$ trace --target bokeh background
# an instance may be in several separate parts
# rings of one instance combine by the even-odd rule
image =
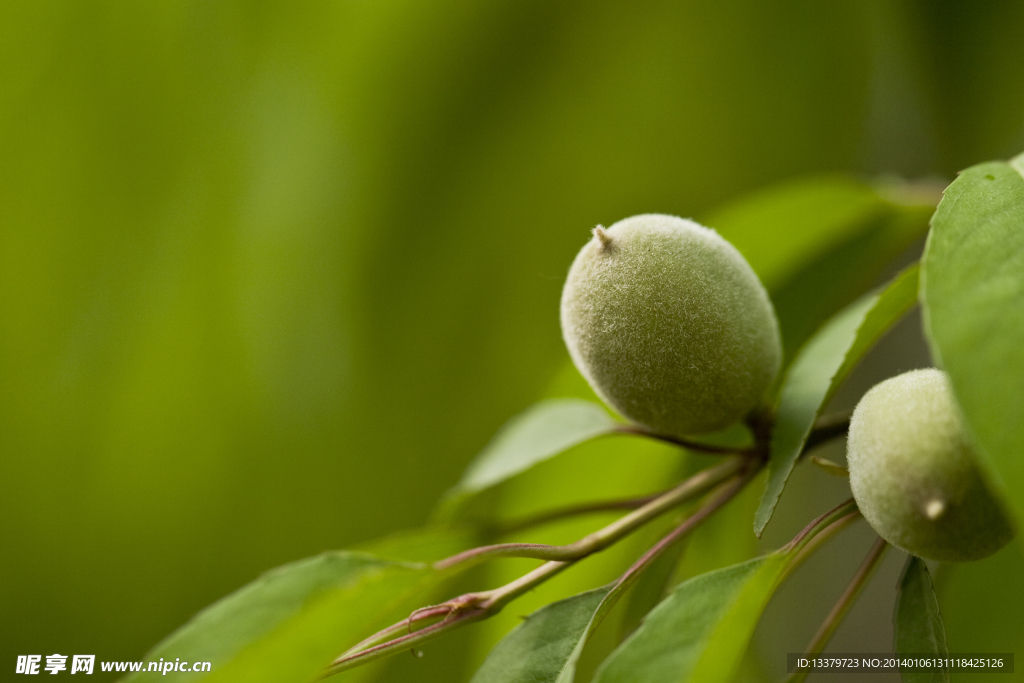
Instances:
[[[566,358],[558,329],[557,302],[567,266],[593,226],[645,211],[698,216],[744,193],[790,178],[837,172],[947,181],[962,167],[1024,150],[1024,4],[1011,0],[972,3],[916,0],[665,2],[490,0],[284,2],[6,2],[0,4],[0,619],[3,672],[24,652],[96,652],[101,659],[135,659],[200,608],[278,564],[425,523],[436,500],[504,421],[546,392]],[[929,363],[913,320],[889,344],[884,363],[903,369]],[[795,649],[812,633],[820,615],[793,626]],[[838,569],[840,587],[852,571],[849,562]],[[998,560],[1011,577],[1017,560]]]

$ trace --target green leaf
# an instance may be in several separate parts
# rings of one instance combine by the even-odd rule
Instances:
[[[205,609],[147,655],[148,661],[185,652],[192,657],[213,662],[210,678],[222,680],[246,680],[231,673],[241,668],[259,669],[264,672],[252,680],[307,680],[344,649],[369,633],[368,622],[394,608],[396,593],[404,597],[412,587],[418,587],[432,572],[425,566],[382,561],[367,555],[345,552],[330,552],[269,571],[254,582]],[[314,630],[319,632],[318,643],[299,643],[294,634]],[[179,674],[182,680],[191,680],[188,676]]]
[[[570,683],[574,680],[576,666],[588,636],[605,610],[600,608],[609,594],[610,586],[605,586],[551,604],[535,612],[513,630],[492,650],[487,659],[472,679],[472,683],[498,683],[526,681],[541,683]]]
[[[910,555],[899,584],[894,617],[894,653],[899,654],[932,654],[943,657],[948,654],[943,624],[938,603],[927,566],[923,560]],[[950,679],[947,671],[924,671],[920,672],[901,672],[902,683],[948,683]]]
[[[934,210],[934,203],[924,207],[909,207],[902,213],[897,213],[849,241],[813,263],[772,293],[787,358],[791,358],[824,321],[869,289],[882,273],[900,254],[926,233],[929,218]]]
[[[782,551],[696,577],[681,584],[649,614],[639,629],[614,652],[598,671],[595,681],[601,683],[700,681],[706,683],[729,680],[738,666],[757,621],[792,560],[793,553]]]
[[[626,595],[620,622],[618,626],[618,641],[622,640],[636,629],[645,617],[667,594],[675,582],[675,576],[693,532],[686,538],[668,548],[647,567],[637,578],[630,592]],[[711,518],[717,518],[720,511]],[[703,527],[703,522],[698,528]]]
[[[617,582],[558,601],[536,611],[497,644],[473,678],[472,683],[496,683],[522,681],[560,683],[573,683],[580,657],[590,637],[619,600],[633,587],[627,611],[636,603],[645,605],[644,613],[660,601],[674,569],[683,545],[678,543],[668,549],[644,572],[625,584]],[[623,623],[627,625],[633,620],[627,614]],[[643,594],[638,601],[637,590]]]
[[[803,266],[881,218],[886,209],[886,202],[869,186],[841,176],[827,176],[782,183],[745,195],[701,219],[733,243],[744,255],[766,287],[771,291],[781,286]]]
[[[771,517],[787,481],[820,412],[853,368],[881,336],[913,306],[917,299],[918,269],[916,264],[901,272],[882,292],[866,295],[833,317],[803,348],[787,372],[782,384],[776,409],[776,420],[771,442],[768,481],[755,517],[755,533],[760,536]]]
[[[1019,538],[991,556],[977,562],[949,563],[941,564],[935,576],[935,587],[941,607],[948,647],[953,652],[979,652],[1004,653],[1024,651],[1024,582],[1020,581],[1024,573],[1024,548]],[[956,683],[993,681],[991,674],[980,672],[957,672]]]
[[[414,597],[437,585],[445,576],[426,565],[385,561],[360,552],[333,551],[285,565],[267,572],[257,580],[206,608],[146,655],[146,661],[187,656],[192,659],[213,662],[208,674],[168,673],[167,681],[293,681],[307,683],[343,650],[367,636]],[[140,673],[125,680],[141,680],[146,674]]]
[[[454,511],[469,497],[495,486],[572,447],[594,438],[612,433],[618,423],[599,404],[576,399],[554,399],[540,402],[509,421],[467,469],[458,485],[447,494],[439,512],[441,517],[451,517]]]
[[[872,186],[841,177],[826,176],[777,185],[745,197],[709,217],[707,223],[720,231],[745,255],[769,291],[778,316],[787,358],[793,355],[822,322],[866,291],[898,255],[927,232],[928,221],[938,199],[937,189],[930,186],[899,184]]]
[[[498,643],[474,677],[472,683],[494,683],[520,681],[563,683],[573,683],[580,657],[590,637],[619,600],[633,588],[627,610],[643,603],[645,613],[660,600],[671,577],[682,548],[682,543],[677,543],[663,552],[643,573],[624,583],[618,582],[564,599],[537,610]],[[623,624],[634,621],[627,612]]]
[[[685,553],[673,579],[672,586],[705,573],[750,560],[761,554],[757,537],[750,532],[749,523],[757,509],[766,473],[762,472],[722,509],[701,524],[687,540]]]
[[[961,409],[974,435],[983,467],[1014,509],[1019,520],[1024,520],[1024,437],[1024,303],[1024,154],[1009,162],[988,162],[964,170],[948,188],[937,210],[923,260],[922,297],[926,333],[935,358],[949,374]]]
[[[844,526],[842,520],[852,520],[857,511],[853,501],[848,501],[817,519],[790,542],[775,552],[735,565],[697,576],[682,583],[650,613],[639,628],[605,660],[595,676],[595,683],[644,683],[648,681],[688,683],[724,683],[730,680],[739,667],[751,636],[769,600],[781,583],[807,555],[805,551],[811,542],[824,539]]]

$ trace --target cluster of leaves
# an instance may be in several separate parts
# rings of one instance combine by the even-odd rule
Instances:
[[[949,372],[990,480],[1020,519],[1024,517],[1024,464],[1017,455],[1024,444],[1024,385],[1016,369],[1024,367],[1024,307],[1024,157],[969,168],[947,189],[936,211],[937,189],[910,184],[867,185],[835,177],[803,181],[754,195],[704,219],[743,251],[773,296],[789,357],[771,402],[741,426],[692,442],[652,434],[614,419],[599,403],[578,399],[546,399],[508,423],[441,502],[431,526],[355,550],[332,552],[280,567],[206,609],[149,653],[149,660],[182,653],[215,663],[210,674],[171,674],[186,681],[307,681],[346,670],[345,680],[367,680],[379,659],[498,612],[504,605],[605,548],[630,567],[585,575],[592,588],[546,604],[513,629],[494,619],[503,636],[474,674],[473,683],[531,680],[570,683],[597,628],[618,602],[624,602],[609,653],[597,669],[595,681],[729,681],[735,676],[752,633],[774,591],[806,556],[859,514],[850,501],[812,521],[795,539],[772,553],[685,571],[678,568],[680,542],[766,469],[765,485],[753,519],[758,537],[770,520],[794,468],[817,443],[844,433],[845,421],[821,414],[839,387],[872,346],[914,305],[922,303],[927,337],[936,360]],[[927,566],[913,558],[905,568],[895,609],[897,652],[944,652],[946,642]],[[523,559],[506,568],[512,579],[498,588],[432,603],[480,575],[468,570],[498,556],[540,559],[545,563],[521,573]],[[808,651],[819,651],[885,549],[877,544]],[[550,538],[548,527],[563,523],[562,534],[589,529],[594,515],[629,512],[569,545],[513,542],[525,533]],[[566,485],[565,477],[579,467],[578,446],[600,442],[606,451],[587,453],[599,487]],[[927,232],[931,228],[923,258],[872,291],[894,260]],[[530,504],[516,498],[516,486],[531,490]],[[677,507],[687,512],[666,521]]]

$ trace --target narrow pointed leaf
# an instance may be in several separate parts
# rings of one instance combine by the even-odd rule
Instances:
[[[678,585],[671,594],[649,613],[639,628],[603,662],[594,679],[595,683],[725,683],[732,679],[741,663],[749,641],[764,610],[777,588],[805,557],[808,545],[839,530],[856,516],[856,505],[850,500],[820,517],[783,548],[764,556],[694,577]]]
[[[648,613],[665,598],[674,583],[675,576],[690,539],[689,537],[668,549],[640,574],[630,593],[626,596],[621,621],[618,625],[618,641],[622,640],[636,629]],[[718,519],[720,512],[710,519]],[[697,528],[703,527],[707,520]]]
[[[900,581],[894,617],[894,651],[898,654],[931,654],[941,657],[948,655],[945,633],[938,603],[927,566],[919,557],[910,556]],[[950,679],[947,671],[924,671],[920,672],[901,672],[902,683],[948,683]]]
[[[458,485],[447,494],[439,513],[442,518],[450,518],[456,508],[470,496],[495,486],[572,447],[594,438],[612,433],[618,423],[599,404],[577,399],[554,399],[540,402],[508,422],[489,444],[470,465]]]
[[[923,260],[922,297],[926,333],[935,357],[949,374],[961,408],[975,438],[981,462],[1014,509],[1020,520],[1024,521],[1024,458],[1019,457],[1024,445],[1024,319],[1024,154],[1009,162],[990,162],[968,168],[948,187],[934,217]]]
[[[520,681],[562,683],[573,683],[579,659],[591,635],[619,600],[632,587],[639,589],[647,588],[645,580],[653,580],[655,585],[666,586],[683,545],[676,544],[663,553],[646,571],[628,582],[620,582],[582,593],[546,606],[530,615],[525,622],[516,627],[492,649],[482,667],[478,670],[471,683],[512,683]]]
[[[628,683],[701,681],[707,683],[730,680],[741,659],[758,620],[793,557],[790,553],[778,552],[693,578],[681,584],[650,613],[635,633],[622,644],[601,667],[595,679],[596,683]]]
[[[608,594],[610,587],[605,586],[551,604],[535,612],[513,630],[492,650],[487,659],[472,679],[472,683],[510,683],[524,681],[535,683],[572,683],[576,666],[603,600]]]
[[[886,331],[900,319],[917,301],[918,269],[915,264],[903,271],[883,291],[866,295],[837,314],[802,349],[787,372],[782,384],[776,409],[776,420],[771,442],[767,484],[755,517],[755,533],[760,536],[771,517],[787,481],[820,412],[855,366]]]
[[[516,683],[523,681],[542,683],[573,683],[579,659],[591,635],[619,600],[633,586],[635,599],[636,589],[650,588],[644,580],[653,581],[653,586],[664,587],[668,583],[683,544],[678,543],[667,550],[643,573],[628,582],[618,582],[576,595],[548,605],[533,613],[499,642],[492,650],[470,683]],[[658,603],[661,593],[656,587],[658,597],[652,600],[651,604]]]

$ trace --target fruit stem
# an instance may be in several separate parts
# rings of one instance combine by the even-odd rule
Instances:
[[[873,545],[852,579],[832,609],[807,647],[805,653],[805,657],[811,658],[821,653],[879,564],[890,544],[880,537]],[[787,679],[786,683],[799,683],[805,680],[810,670],[801,670],[794,673]]]
[[[524,543],[511,543],[491,545],[475,548],[434,563],[434,569],[443,570],[468,562],[476,563],[484,559],[498,557],[520,557],[560,561],[575,561],[593,553],[602,550],[663,513],[707,491],[737,474],[747,466],[749,461],[743,458],[732,458],[716,466],[703,470],[672,489],[605,527],[571,544],[560,546]]]
[[[739,476],[721,486],[707,498],[705,503],[694,513],[652,547],[615,581],[593,615],[591,625],[587,628],[591,631],[600,623],[622,596],[639,578],[664,552],[684,538],[709,516],[724,505],[743,489],[748,482],[757,472],[758,468],[753,468],[744,475]]]
[[[802,455],[806,454],[818,446],[832,439],[844,435],[848,432],[852,411],[843,411],[819,417],[805,443]]]
[[[806,541],[805,545],[799,550],[796,558],[787,571],[787,576],[793,571],[820,546],[833,536],[861,517],[860,511],[855,509],[832,522],[819,531],[812,537]]]
[[[633,498],[591,502],[545,511],[506,523],[493,526],[488,529],[489,533],[498,536],[517,532],[553,521],[565,518],[592,513],[622,510],[634,510],[639,508],[665,493],[664,491],[652,495]]]
[[[662,553],[684,537],[714,512],[730,500],[747,485],[760,469],[752,466],[747,472],[721,487],[720,492],[716,495],[651,548],[632,565],[616,582],[612,591],[624,590],[633,584],[644,570],[658,558]]]
[[[351,648],[335,659],[322,678],[326,678],[400,650],[409,649],[425,641],[462,626],[496,614],[509,602],[543,583],[572,564],[573,560],[547,562],[512,582],[494,590],[465,594],[441,604],[417,610],[404,620],[381,631]],[[732,469],[728,477],[713,477],[714,482],[702,487],[702,491],[721,483],[718,493],[643,555],[614,584],[609,595],[622,593],[634,583],[642,572],[661,554],[735,496],[757,473],[760,468],[756,466],[743,469]],[[417,631],[388,640],[390,636],[410,628],[415,623],[430,620],[436,622]],[[701,472],[675,488],[671,494],[702,474],[717,469],[724,471],[723,465]],[[437,617],[442,616],[442,620],[436,624]]]
[[[642,436],[685,448],[692,451],[714,455],[751,455],[756,453],[756,449],[718,446],[710,444],[706,444],[678,437],[652,432],[643,427],[635,425],[620,425],[615,428],[616,433]]]
[[[432,606],[415,611],[408,618],[377,633],[339,656],[323,674],[324,678],[417,645],[463,625],[493,616],[506,604],[572,565],[578,558],[562,561],[549,561],[509,584],[489,591],[465,594],[440,605]],[[761,463],[747,459],[736,459],[700,473],[653,502],[667,500],[669,496],[676,495],[695,480],[714,483],[702,487],[702,492],[717,486],[717,490],[697,511],[645,553],[613,585],[601,608],[605,613],[619,596],[669,547],[680,540],[745,487],[760,470]],[[815,519],[782,550],[797,553],[782,580],[813,551],[860,515],[852,498]],[[729,463],[740,463],[728,476],[701,477],[714,469],[724,473]],[[459,555],[441,561],[448,568],[464,562],[476,561],[479,555],[454,561]],[[424,628],[387,640],[397,633],[411,628],[413,623],[432,621]],[[651,518],[659,514],[654,507],[644,506]],[[611,534],[616,540],[621,537],[617,531]],[[617,525],[613,524],[601,531],[607,531]]]
[[[823,530],[838,521],[852,514],[855,515],[859,513],[856,503],[852,497],[812,521],[795,537],[786,546],[791,549],[801,549],[820,534],[819,530]]]

